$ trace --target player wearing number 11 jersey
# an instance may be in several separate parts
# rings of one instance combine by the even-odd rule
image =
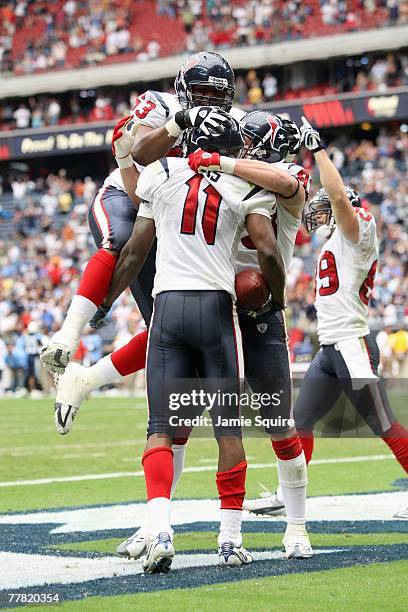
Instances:
[[[327,240],[318,259],[316,277],[316,292],[317,330],[321,347],[306,373],[294,411],[295,420],[298,431],[305,432],[302,441],[307,461],[310,461],[313,449],[313,428],[334,406],[344,391],[360,415],[374,433],[386,442],[403,468],[408,472],[408,430],[398,422],[390,406],[383,381],[378,377],[379,351],[375,340],[368,327],[368,305],[374,282],[378,256],[378,245],[375,220],[372,214],[362,208],[359,196],[354,190],[344,186],[339,174],[320,144],[320,135],[303,118],[302,137],[303,145],[314,153],[323,187],[306,206],[303,216],[308,232],[316,231]]]
[[[216,400],[210,412],[219,449],[217,486],[221,503],[221,521],[219,537],[219,565],[232,566],[250,563],[253,559],[242,546],[241,523],[245,486],[246,464],[238,417],[239,369],[233,317],[233,299],[235,295],[235,266],[239,240],[245,223],[258,255],[261,270],[277,302],[284,305],[285,269],[270,219],[276,196],[263,189],[254,190],[253,185],[238,177],[212,171],[202,176],[190,168],[187,159],[163,158],[147,166],[140,175],[135,194],[142,200],[132,236],[122,250],[113,278],[107,301],[111,303],[139,271],[156,235],[157,237],[156,273],[153,291],[154,311],[150,327],[146,365],[146,382],[149,412],[148,419],[148,439],[142,461],[145,474],[149,523],[149,545],[143,566],[146,572],[168,571],[174,552],[171,535],[170,516],[171,487],[174,475],[172,443],[185,429],[181,417],[190,419],[200,415],[205,407],[191,405],[187,412],[171,413],[169,400],[178,388],[168,386],[173,382],[183,380],[183,395],[197,375],[206,390],[210,389],[220,396],[235,396],[235,404]],[[242,151],[244,141],[237,121],[231,119],[231,126],[221,135],[208,140],[208,149],[236,155]]]

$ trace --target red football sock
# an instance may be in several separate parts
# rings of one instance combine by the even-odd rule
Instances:
[[[117,371],[123,376],[125,376],[137,372],[145,367],[148,334],[147,330],[140,333],[130,340],[126,345],[115,351],[111,355],[111,361]]]
[[[297,434],[291,437],[279,440],[271,440],[272,445],[276,455],[278,459],[285,461],[289,460],[294,459],[300,455],[302,451],[302,446],[298,435]]]
[[[408,473],[408,430],[400,423],[397,421],[393,423],[390,429],[385,432],[381,437],[393,453],[398,462],[400,463],[404,470]]]
[[[308,465],[311,460],[314,448],[314,439],[313,432],[309,431],[307,432],[299,432],[299,437],[305,456],[306,462]]]
[[[173,452],[171,448],[164,446],[159,446],[151,449],[145,452],[142,458],[142,463],[145,475],[147,498],[148,501],[158,497],[162,497],[170,499],[171,487],[173,479]]]
[[[217,488],[221,502],[221,509],[242,510],[243,501],[245,496],[245,486],[247,466],[247,462],[244,460],[227,471],[221,472],[217,472],[216,477]]]
[[[89,300],[99,307],[108,293],[111,283],[113,274],[117,261],[116,257],[111,253],[103,249],[99,249],[92,257],[88,263],[81,278],[79,286],[77,291],[77,295],[81,295]]]

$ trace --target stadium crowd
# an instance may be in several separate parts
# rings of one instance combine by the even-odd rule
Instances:
[[[0,339],[0,377],[0,388],[16,393],[48,391],[51,381],[39,365],[39,351],[47,336],[60,325],[81,273],[94,247],[87,223],[88,209],[102,177],[73,180],[64,168],[57,173],[35,180],[21,173],[13,175],[3,185],[3,198],[13,196],[13,206],[7,210],[0,207],[0,219],[7,219],[10,229],[0,240]],[[408,187],[406,180],[408,153],[408,133],[401,130],[395,132],[381,132],[375,142],[369,139],[356,142],[342,136],[330,144],[327,150],[347,182],[357,188],[377,219],[381,248],[381,258],[370,308],[370,323],[374,331],[379,331],[386,373],[394,376],[407,374],[408,358],[408,307],[405,300],[408,290],[408,218],[406,214]],[[316,345],[314,299],[314,271],[319,243],[317,236],[309,236],[303,227],[298,235],[294,259],[288,274],[287,315],[292,362],[309,361]],[[75,358],[91,365],[109,351],[122,345],[144,326],[141,317],[129,294],[124,294],[115,305],[108,326],[96,334],[88,327]],[[303,164],[314,174],[311,157],[303,155]],[[127,389],[134,389],[133,380],[127,383]],[[319,186],[315,179],[313,191]],[[137,385],[143,384],[139,375]]]
[[[338,63],[329,82],[321,82],[317,80],[312,86],[313,77],[305,70],[295,70],[291,73],[277,69],[276,74],[267,70],[250,70],[245,73],[237,72],[235,104],[240,105],[257,105],[282,99],[296,99],[324,95],[330,95],[340,92],[352,91],[357,93],[369,90],[386,91],[390,88],[408,84],[408,56],[404,51],[383,56],[370,55],[348,59]],[[30,97],[26,102],[3,102],[0,106],[0,130],[39,128],[71,123],[109,121],[126,115],[139,94],[129,86],[103,91],[88,90],[57,96],[42,95]]]
[[[88,2],[80,0],[5,0],[0,7],[0,71],[16,75],[93,65],[114,61],[135,60],[142,61],[185,51],[196,52],[205,48],[224,49],[237,46],[258,44],[408,23],[408,2],[404,0],[275,0],[233,0],[166,0],[148,1],[92,0]]]

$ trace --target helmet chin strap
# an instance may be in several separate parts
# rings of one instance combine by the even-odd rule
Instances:
[[[329,238],[332,231],[332,229],[329,225],[325,224],[323,225],[321,225],[316,228],[315,233],[319,236],[323,238]]]
[[[329,238],[333,232],[336,226],[336,224],[334,219],[333,216],[330,220],[329,224],[323,224],[318,226],[315,231],[316,234],[323,238]]]

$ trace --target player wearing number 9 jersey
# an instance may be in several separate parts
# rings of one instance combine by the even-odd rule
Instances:
[[[318,260],[316,279],[316,295],[317,329],[321,348],[313,360],[304,378],[294,410],[296,427],[305,434],[302,440],[307,461],[311,459],[313,448],[313,430],[317,422],[326,416],[344,391],[360,415],[376,436],[380,436],[390,448],[403,468],[408,472],[408,430],[398,422],[390,406],[383,381],[378,377],[379,351],[375,340],[368,327],[368,303],[373,287],[378,255],[378,244],[374,216],[362,208],[359,196],[354,190],[344,186],[340,175],[322,147],[319,133],[303,118],[302,136],[303,144],[314,153],[323,187],[305,208],[304,219],[307,230],[317,232],[326,239]]]

